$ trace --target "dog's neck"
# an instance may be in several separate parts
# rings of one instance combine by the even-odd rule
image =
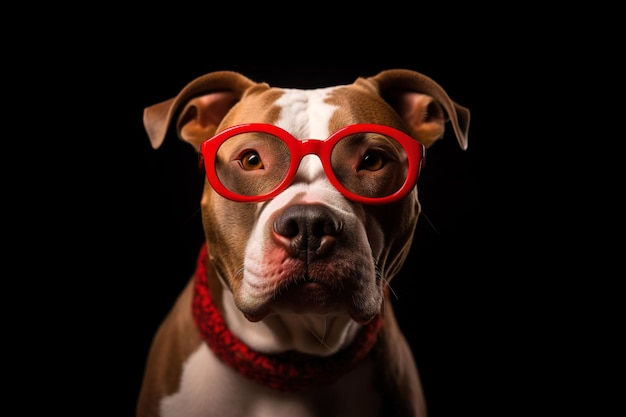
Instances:
[[[195,278],[193,313],[196,324],[204,340],[217,357],[243,375],[264,385],[280,391],[305,391],[313,387],[333,382],[356,366],[370,351],[375,344],[382,321],[381,317],[377,317],[366,325],[358,325],[358,331],[349,344],[339,351],[328,356],[322,356],[291,350],[280,353],[263,353],[248,346],[230,330],[218,308],[213,304],[207,280],[207,256],[206,245],[202,246],[198,260]],[[316,344],[321,344],[318,339]]]

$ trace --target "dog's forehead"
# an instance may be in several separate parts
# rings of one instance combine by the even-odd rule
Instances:
[[[275,102],[275,105],[281,108],[280,115],[275,124],[288,131],[298,138],[325,139],[329,133],[329,127],[331,118],[337,109],[337,106],[328,103],[326,99],[330,96],[331,92],[343,86],[333,86],[324,88],[304,90],[305,89],[283,89],[284,94]]]

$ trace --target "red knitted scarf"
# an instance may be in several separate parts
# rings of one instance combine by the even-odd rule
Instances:
[[[328,357],[320,357],[292,351],[278,354],[266,354],[253,350],[236,337],[227,327],[221,314],[212,301],[207,282],[206,270],[207,248],[203,244],[197,263],[193,308],[193,313],[196,324],[203,338],[217,357],[244,376],[273,389],[285,392],[303,392],[320,385],[332,383],[349,371],[370,352],[377,339],[378,332],[382,324],[380,316],[366,324],[349,347]]]

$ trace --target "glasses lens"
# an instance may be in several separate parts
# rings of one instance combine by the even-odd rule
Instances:
[[[388,196],[400,190],[406,180],[408,171],[408,158],[406,150],[399,142],[388,136],[376,133],[357,133],[345,137],[338,141],[332,150],[331,159],[332,169],[340,183],[351,192],[368,198],[380,198]]]
[[[245,196],[258,196],[267,194],[274,190],[286,176],[289,168],[291,158],[288,146],[279,138],[270,134],[261,132],[247,132],[230,137],[218,148],[215,159],[215,165],[218,178],[225,187],[234,193]]]

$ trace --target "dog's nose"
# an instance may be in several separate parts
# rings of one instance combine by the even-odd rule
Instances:
[[[309,262],[316,258],[325,254],[332,248],[343,229],[343,224],[331,210],[325,206],[313,204],[303,204],[288,207],[275,221],[273,225],[276,239],[287,251],[291,256]]]

